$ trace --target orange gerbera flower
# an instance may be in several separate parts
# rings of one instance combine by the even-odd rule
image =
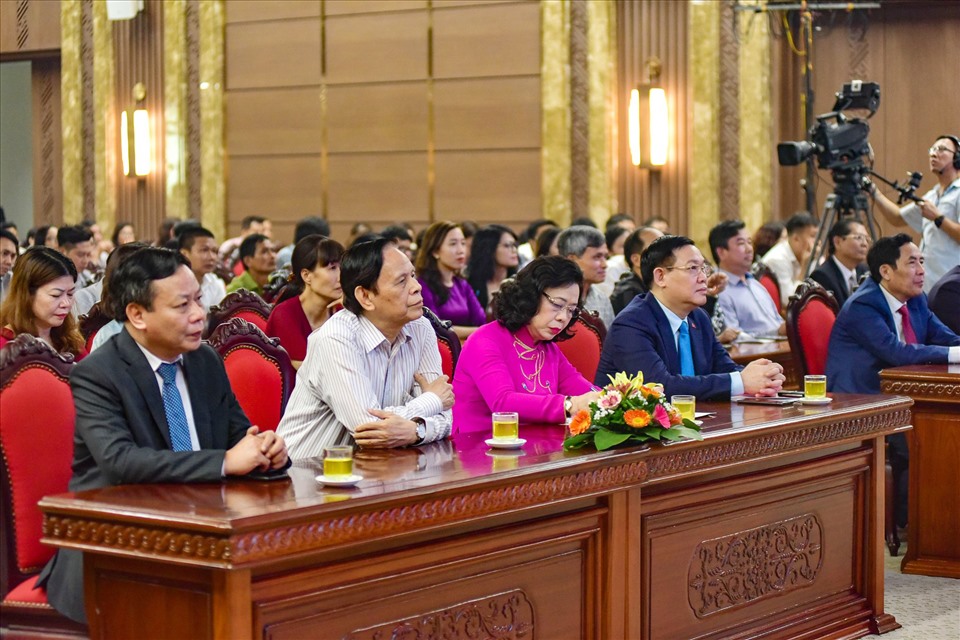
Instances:
[[[651,386],[644,385],[640,388],[646,396],[651,397],[658,399],[662,396],[658,388]]]
[[[578,412],[571,421],[569,427],[571,435],[578,435],[587,431],[591,425],[591,421],[589,411],[584,409]]]
[[[651,420],[651,416],[647,411],[640,409],[635,409],[625,412],[624,419],[627,425],[636,428],[642,428],[648,426]]]

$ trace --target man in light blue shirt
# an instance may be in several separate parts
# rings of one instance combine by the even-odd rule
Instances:
[[[922,235],[920,249],[925,261],[924,266],[926,273],[924,292],[929,293],[933,286],[951,269],[960,263],[960,138],[947,134],[938,137],[929,150],[929,165],[938,180],[937,185],[925,194],[921,202],[908,204],[901,209],[874,186],[871,191],[878,208],[889,222],[898,227],[909,226]]]
[[[778,312],[774,301],[764,287],[750,273],[754,255],[752,241],[745,229],[744,222],[737,220],[728,220],[716,225],[709,234],[711,252],[721,271],[727,274],[729,284],[718,296],[718,301],[728,325],[754,336],[785,334],[785,324]]]

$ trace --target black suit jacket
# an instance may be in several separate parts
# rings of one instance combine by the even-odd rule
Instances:
[[[814,280],[820,284],[827,290],[834,294],[839,309],[843,306],[849,296],[847,285],[839,268],[831,255],[809,276]],[[867,267],[862,264],[856,266],[856,277],[859,284],[861,278],[867,271]]]
[[[928,299],[929,309],[947,326],[960,336],[960,264],[946,273],[932,288]]]
[[[126,329],[77,364],[71,375],[70,382],[76,409],[73,474],[69,487],[73,492],[120,484],[152,482],[160,483],[219,482],[226,450],[243,438],[250,424],[234,396],[221,359],[213,349],[205,344],[195,351],[184,354],[182,367],[189,392],[200,451],[172,452],[159,384],[144,355]],[[80,552],[60,550],[41,573],[40,584],[46,586],[49,602],[59,611],[74,620],[85,622],[82,559]]]

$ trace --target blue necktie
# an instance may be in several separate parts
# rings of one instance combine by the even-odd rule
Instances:
[[[690,340],[688,324],[685,319],[681,324],[679,330],[678,349],[681,368],[680,374],[684,376],[694,376],[695,372]]]
[[[193,451],[189,428],[181,396],[176,384],[177,364],[162,363],[157,370],[163,380],[162,397],[169,430],[171,443],[173,451]]]

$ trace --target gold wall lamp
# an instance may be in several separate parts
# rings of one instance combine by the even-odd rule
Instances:
[[[121,114],[120,132],[121,158],[122,169],[125,175],[140,178],[147,176],[151,171],[151,144],[149,115],[147,110],[141,106],[146,94],[144,83],[138,83],[134,86],[133,93],[134,99],[138,106],[132,109],[124,110]]]
[[[669,118],[666,95],[659,82],[662,66],[660,59],[655,56],[647,59],[648,83],[640,85],[631,91],[628,109],[628,139],[632,164],[642,168],[658,170],[667,163],[669,143]]]

